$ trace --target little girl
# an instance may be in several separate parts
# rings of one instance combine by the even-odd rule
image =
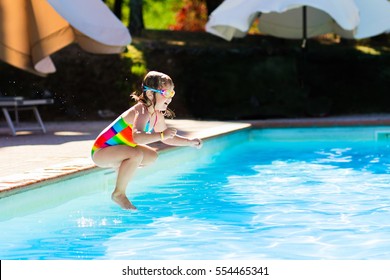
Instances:
[[[133,93],[132,96],[137,102],[136,104],[124,112],[98,135],[92,149],[92,158],[95,164],[100,167],[110,167],[118,169],[116,185],[111,197],[113,201],[120,205],[124,209],[137,209],[126,196],[126,189],[128,184],[138,167],[148,165],[154,162],[158,156],[156,150],[146,145],[148,144],[159,141],[169,145],[178,146],[189,146],[201,148],[203,142],[199,139],[191,139],[177,135],[177,130],[174,128],[168,128],[165,121],[165,116],[170,117],[174,116],[173,112],[167,108],[175,94],[173,81],[168,75],[154,71],[150,71],[145,77],[142,84],[141,91]]]

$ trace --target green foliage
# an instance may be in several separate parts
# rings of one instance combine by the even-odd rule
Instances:
[[[97,119],[99,110],[109,110],[117,114],[127,109],[133,103],[129,96],[140,84],[145,73],[150,69],[165,72],[173,78],[177,93],[170,107],[174,110],[177,116],[183,118],[222,119],[234,119],[318,116],[333,114],[390,113],[390,96],[388,92],[390,85],[390,49],[381,45],[364,42],[366,46],[375,51],[363,51],[350,42],[332,45],[323,45],[310,40],[309,50],[304,57],[297,41],[283,40],[262,36],[252,36],[227,42],[203,32],[185,32],[157,31],[146,33],[144,38],[139,38],[121,55],[95,55],[84,52],[75,45],[65,48],[52,56],[58,71],[44,79],[15,68],[4,63],[0,63],[0,91],[8,96],[40,97],[45,89],[53,93],[56,105],[46,107],[43,111],[45,119],[48,115],[52,119]]]
[[[129,69],[130,67],[130,72],[135,76],[143,77],[147,73],[146,64],[145,59],[144,61],[143,53],[136,48],[135,46],[131,45],[127,46],[127,50],[122,56],[126,61],[130,62]]]
[[[130,46],[128,51],[122,55],[97,55],[84,52],[76,45],[72,45],[51,56],[57,68],[57,72],[45,78],[39,77],[5,64],[0,64],[1,77],[0,86],[2,93],[8,96],[21,96],[33,98],[38,98],[42,96],[44,89],[52,93],[55,100],[54,106],[50,106],[48,113],[52,119],[95,119],[99,117],[98,110],[108,110],[117,114],[127,109],[132,101],[130,97],[131,92],[135,90],[135,85],[141,81],[146,71],[142,56],[134,47]]]
[[[174,24],[176,20],[176,14],[180,7],[182,0],[145,0],[143,10],[144,15],[145,29],[154,29],[159,30],[164,29],[168,29],[170,25]]]
[[[143,0],[143,14],[145,26],[146,29],[154,29],[159,30],[164,29],[168,29],[170,25],[174,25],[176,18],[176,13],[180,8],[182,4],[182,0]],[[130,0],[123,0],[122,11],[122,17],[121,21],[123,22],[125,26],[129,26],[130,4]],[[115,0],[106,0],[105,2],[110,9],[113,10]]]
[[[281,57],[265,57],[254,54],[250,56],[240,53],[216,53],[212,51],[201,54],[185,53],[178,53],[166,56],[165,63],[156,59],[157,52],[147,53],[149,67],[160,69],[167,72],[173,77],[178,93],[172,105],[179,116],[187,115],[187,117],[219,119],[235,119],[282,116],[299,116],[304,109],[305,92],[300,87],[296,79],[296,74],[294,66],[294,60]],[[164,67],[158,66],[167,65]]]
[[[204,33],[198,33],[195,41],[193,33],[174,32],[172,36],[179,44],[174,45],[170,44],[165,45],[163,36],[168,43],[172,39],[167,32],[152,44],[145,44],[139,47],[143,52],[149,68],[169,73],[174,80],[177,93],[172,106],[178,116],[212,119],[237,119],[283,117],[322,116],[332,114],[384,113],[389,111],[390,97],[387,92],[390,87],[389,71],[390,52],[382,47],[380,56],[375,52],[362,53],[352,44],[324,45],[314,41],[310,41],[310,49],[305,55],[299,47],[299,42],[291,40],[279,40],[269,37],[255,36],[228,42],[222,42]],[[379,48],[371,45],[374,50]]]
[[[208,19],[206,3],[204,0],[184,0],[182,8],[177,12],[176,17],[176,22],[170,26],[170,30],[194,31],[204,31]]]
[[[96,118],[99,110],[104,110],[108,109],[115,112],[119,112],[128,107],[132,76],[128,69],[130,62],[128,61],[122,62],[120,55],[95,55],[87,53],[81,50],[75,45],[66,48],[52,57],[58,69],[56,73],[51,75],[44,80],[44,87],[53,92],[56,99],[56,109],[67,118],[75,118],[80,119]]]

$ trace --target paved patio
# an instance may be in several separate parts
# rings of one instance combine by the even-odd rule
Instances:
[[[0,123],[0,197],[52,179],[96,168],[90,158],[90,149],[96,136],[111,121],[102,121],[86,122],[79,121],[75,122],[62,122],[58,123],[50,122],[45,123],[47,134],[18,131],[18,136],[11,136],[5,124]],[[361,116],[291,119],[284,119],[231,122],[183,120],[177,119],[168,121],[168,125],[176,127],[181,135],[192,137],[197,137],[205,139],[233,131],[250,127],[288,127],[321,126],[368,125],[390,125],[390,115],[367,115]],[[160,150],[169,148],[161,143],[154,146]]]

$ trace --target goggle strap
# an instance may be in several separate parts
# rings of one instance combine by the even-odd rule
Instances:
[[[151,88],[147,86],[143,86],[144,91],[149,90],[159,93],[163,93],[163,91],[157,89]]]

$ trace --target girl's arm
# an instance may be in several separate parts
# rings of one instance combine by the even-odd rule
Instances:
[[[178,135],[176,134],[173,138],[167,139],[162,140],[163,143],[174,146],[189,146],[198,148],[198,149],[202,147],[203,143],[201,139],[195,138],[192,139]]]
[[[199,148],[201,148],[203,143],[200,139],[196,138],[192,139],[182,136],[176,134],[177,130],[173,128],[168,128],[166,124],[165,119],[163,114],[159,112],[159,120],[156,124],[155,129],[156,133],[157,131],[160,135],[160,140],[164,143],[168,145],[177,146],[189,146]]]

